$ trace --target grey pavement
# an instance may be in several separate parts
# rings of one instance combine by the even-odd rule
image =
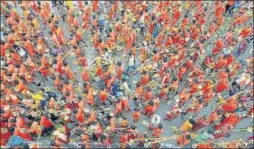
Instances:
[[[175,126],[180,128],[181,124],[180,116],[171,121],[163,120],[167,112],[174,103],[169,104],[165,102],[160,104],[160,106],[156,112],[156,114],[161,116],[162,121],[161,121],[163,125],[168,126]],[[88,46],[87,48],[82,42],[81,44],[82,50],[84,50],[88,59],[89,65],[94,59],[97,55],[96,51],[92,47],[92,43],[88,40],[91,38],[89,30],[88,32],[87,30],[84,34],[85,41]],[[230,137],[218,140],[218,142],[225,141],[229,141],[239,139],[245,140],[252,135],[252,133],[244,132],[232,132]],[[214,100],[208,103],[210,104],[206,107],[204,107],[196,116],[192,113],[185,116],[185,119],[187,119],[191,116],[194,116],[195,119],[204,115],[208,115],[212,110],[212,109],[215,104],[216,100]],[[144,132],[149,132],[151,135],[151,131],[148,130],[147,127],[142,124],[142,121],[150,122],[150,118],[144,115],[142,115],[137,125],[140,135]],[[237,124],[236,128],[244,128],[248,126],[253,125],[253,119],[247,118],[242,120],[239,124]],[[252,47],[253,49],[253,43],[250,43],[249,46],[244,55],[237,58],[243,60],[253,54]],[[218,31],[222,37],[228,29],[228,24],[234,20],[227,16],[225,22],[227,22],[225,26]],[[71,68],[74,72],[77,71],[77,66],[73,63],[76,59],[75,56],[68,56],[67,60],[71,66]],[[135,84],[132,82],[137,82],[140,78],[139,74],[130,77],[128,81],[131,85],[133,91],[135,88]],[[173,131],[168,127],[164,127],[163,133],[161,137],[169,137],[173,135]],[[41,143],[45,147],[49,147],[49,143],[50,137],[41,137],[37,142]],[[127,57],[125,58],[121,58],[122,52],[117,52],[117,56],[114,57],[116,61],[121,61],[126,62]],[[46,81],[42,81],[42,77],[38,74],[36,79],[43,82],[45,86],[51,87],[51,83]],[[171,144],[177,146],[176,141],[174,139],[163,142],[165,144]],[[131,115],[130,112],[124,112],[125,117],[126,116],[130,123],[132,123]],[[213,44],[210,45],[212,46],[208,46],[204,49],[206,49],[207,54],[211,53]],[[132,110],[134,109],[135,105],[132,99],[129,103]],[[81,78],[79,75],[75,75],[80,84],[82,84]],[[142,37],[138,33],[138,42],[142,42]],[[43,31],[48,39],[48,28]],[[60,9],[64,9],[58,6],[59,10],[53,8],[54,12],[58,13]],[[67,28],[64,33],[67,38],[69,35]],[[38,90],[34,86],[30,84],[29,87],[34,90]],[[137,66],[140,64],[139,58],[136,58]],[[60,22],[63,28],[65,26],[65,22]],[[207,129],[207,127],[198,131],[199,134],[202,131]],[[101,1],[100,9],[104,8]],[[116,134],[115,138],[117,141],[118,137]],[[18,11],[20,13],[22,12],[19,8]],[[210,40],[215,41],[214,37]],[[250,24],[253,20],[253,17],[250,21]],[[181,89],[185,87],[180,85]],[[111,105],[107,105],[107,107],[111,107]],[[191,147],[191,143],[190,145],[185,147]],[[93,109],[93,106],[88,108]],[[104,11],[108,11],[105,8]],[[188,101],[190,102],[186,104],[188,105],[191,101]],[[73,147],[71,144],[69,147]],[[208,3],[213,3],[212,1]],[[124,64],[127,66],[127,63]],[[213,16],[210,17],[213,18]],[[139,50],[138,53],[139,56]],[[252,25],[253,27],[253,22]]]

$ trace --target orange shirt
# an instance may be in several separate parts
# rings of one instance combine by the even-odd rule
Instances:
[[[163,131],[163,129],[157,128],[156,127],[153,131],[153,136],[157,138],[159,138]]]
[[[61,83],[61,81],[59,77],[57,75],[56,78],[54,82],[54,84],[56,87],[60,85]]]
[[[219,73],[218,71],[218,78],[219,82],[220,80],[224,80],[228,78],[228,73],[224,71],[220,71]]]
[[[105,102],[106,101],[108,97],[106,92],[104,91],[100,91],[99,96],[100,100],[103,102]]]
[[[66,70],[66,74],[70,80],[71,79],[74,80],[75,78],[75,76],[69,66],[67,66]]]
[[[11,53],[11,55],[12,59],[16,61],[16,63],[21,64],[22,62],[22,60],[19,54],[17,53]]]
[[[73,19],[73,25],[76,27],[80,26],[79,25],[78,20],[76,17]]]
[[[203,148],[207,149],[210,148],[214,148],[209,144],[211,143],[205,143],[201,144],[198,144],[196,148],[205,149]]]
[[[21,92],[26,91],[27,90],[27,86],[20,80],[18,85],[17,86],[16,91]]]
[[[35,53],[33,44],[31,42],[27,40],[24,45],[25,48],[30,56],[33,57],[35,56]]]
[[[147,84],[150,80],[149,74],[144,75],[141,79],[141,81],[140,81],[142,85],[143,85]]]
[[[88,76],[89,78],[88,73],[86,70],[84,70],[81,75],[84,82],[87,82],[88,80]]]
[[[225,11],[225,7],[221,5],[220,4],[217,8],[216,6],[215,14],[216,18],[218,18],[222,16],[222,15]]]
[[[132,114],[133,121],[138,121],[141,115],[140,111],[134,111]]]
[[[223,57],[219,57],[217,61],[217,63],[216,63],[214,68],[217,70],[225,66],[226,62],[226,61]]]
[[[27,71],[26,66],[22,64],[20,67],[20,71],[19,69],[20,74],[25,74]]]
[[[7,39],[8,43],[12,45],[12,43],[13,45],[15,41],[15,37],[14,34],[9,34]]]
[[[9,64],[11,65],[8,65],[7,71],[11,73],[17,72],[15,70],[16,67],[12,64]]]
[[[76,115],[76,119],[81,123],[85,121],[84,116],[84,114],[83,109],[79,109],[77,114]]]
[[[121,102],[115,104],[115,109],[114,113],[117,114],[121,113],[123,108]]]
[[[137,94],[141,97],[143,94],[143,87],[141,86],[137,88],[135,89],[137,90],[135,90]]]
[[[224,91],[228,89],[229,87],[229,85],[227,81],[221,81],[217,84],[216,88],[216,92],[219,93]]]
[[[253,34],[251,27],[252,26],[247,26],[241,31],[240,36],[243,38],[245,38],[252,34]]]
[[[96,0],[92,2],[92,6],[93,12],[96,12],[98,9],[98,1]]]
[[[17,117],[16,125],[18,129],[19,128],[25,126],[26,126],[25,118],[24,120],[23,118],[19,116],[20,117]]]
[[[178,137],[176,140],[177,144],[181,147],[182,147],[190,143],[190,139],[187,139],[186,136],[188,133],[187,133],[183,135]]]
[[[152,97],[152,92],[150,91],[151,92],[146,92],[144,97],[145,101],[149,101]]]

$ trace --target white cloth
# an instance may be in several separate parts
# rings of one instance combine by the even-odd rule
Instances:
[[[123,90],[125,90],[123,91],[127,94],[131,93],[131,91],[127,83],[128,82],[123,82],[125,83],[122,83],[120,88]]]
[[[134,56],[132,55],[129,60],[129,66],[134,66],[135,62]]]
[[[144,22],[145,16],[143,14],[140,18],[140,22],[144,24]]]
[[[161,117],[158,115],[154,115],[151,120],[151,123],[154,125],[158,125],[161,121]]]
[[[238,79],[236,81],[239,85],[240,83],[241,82],[245,80],[245,83],[248,84],[249,83],[251,79],[249,78],[251,78],[250,75],[251,74],[243,73],[242,73]]]

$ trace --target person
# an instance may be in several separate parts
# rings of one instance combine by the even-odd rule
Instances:
[[[191,139],[191,134],[189,132],[185,132],[184,134],[179,136],[176,140],[177,144],[181,147],[186,145],[189,144],[192,138]]]
[[[158,128],[154,128],[153,130],[153,134],[152,134],[155,138],[159,138],[163,131],[163,126],[160,122],[157,127]]]
[[[155,114],[155,115],[152,116],[151,123],[149,127],[149,129],[153,129],[154,128],[158,125],[159,125],[161,121],[161,117],[160,116]]]
[[[126,71],[130,76],[129,70],[130,72],[131,67],[133,70],[136,70],[135,65],[135,57],[133,53],[129,53],[129,57],[130,55],[128,66]]]
[[[190,130],[196,125],[196,121],[195,123],[194,119],[190,119],[188,120],[187,120],[182,124],[181,129],[184,133],[185,132]]]
[[[249,2],[231,1],[223,2],[191,1],[179,2],[171,1],[143,2],[137,1],[81,2],[60,2],[55,0],[51,2],[19,1],[1,1],[1,52],[0,99],[1,147],[33,148],[41,144],[41,140],[49,137],[50,141],[43,143],[44,147],[61,148],[70,148],[74,146],[85,148],[104,147],[129,148],[141,147],[152,148],[163,148],[168,140],[182,147],[188,147],[193,143],[196,148],[226,147],[233,148],[251,146],[239,141],[233,140],[226,144],[220,143],[222,139],[228,140],[231,134],[233,139],[240,133],[231,131],[241,122],[249,121],[253,114],[253,110],[251,101],[253,87],[252,78],[253,51],[251,47],[253,36],[253,22],[251,21],[253,5]],[[177,130],[176,137],[164,138],[167,134],[166,123],[174,125],[168,127],[173,128],[180,126],[181,131]],[[141,129],[140,122],[144,118],[150,118],[148,130]],[[15,138],[23,145],[9,146]],[[243,142],[248,142],[248,138],[244,138]],[[205,116],[200,114],[205,110]],[[190,118],[184,121],[185,116]]]

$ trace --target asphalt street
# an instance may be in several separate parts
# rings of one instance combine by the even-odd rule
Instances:
[[[165,102],[161,103],[159,108],[156,112],[156,114],[161,116],[162,121],[160,122],[165,126],[177,126],[179,129],[182,123],[180,116],[171,121],[163,120],[167,112],[174,103],[175,102],[169,103]],[[88,59],[89,64],[98,56],[95,50],[92,46],[91,40],[91,36],[89,31],[84,32],[84,37],[86,44],[81,43],[81,50],[84,50]],[[192,113],[185,116],[184,119],[187,119],[192,116],[192,117],[196,118],[200,117],[204,115],[208,115],[212,110],[217,100],[213,100],[196,115]],[[252,133],[237,131],[239,132],[232,132],[229,137],[218,140],[218,142],[234,140],[239,139],[246,139],[252,135]],[[138,127],[139,133],[147,132],[151,133],[143,123],[142,125],[142,121],[150,122],[151,121],[149,117],[142,115],[138,123],[136,123],[137,127]],[[244,128],[248,126],[253,125],[253,119],[247,118],[242,120],[238,125],[237,123],[236,129],[240,128]],[[74,72],[78,71],[78,67],[75,63],[76,57],[71,54],[67,59],[67,60],[71,66],[71,68]],[[253,52],[253,43],[250,43],[244,55],[243,55],[238,58],[243,60],[250,56]],[[141,75],[137,74],[130,77],[128,81],[132,86],[132,90],[136,89],[135,88],[134,83],[140,80],[140,76]],[[127,57],[122,57],[122,53],[119,49],[116,56],[114,57],[115,61],[121,61],[125,63],[125,66],[127,66]],[[41,137],[37,142],[41,144],[45,147],[49,147],[50,139],[49,137]],[[163,133],[161,137],[169,137],[173,135],[173,130],[168,127],[164,127]],[[43,82],[44,86],[52,87],[52,80],[44,81],[41,75],[37,74],[37,81]],[[166,141],[162,143],[165,145],[170,145],[166,147],[172,146],[176,147],[177,145],[174,139]],[[225,34],[225,33],[228,28],[229,23],[225,23],[226,25],[220,31],[221,35]],[[125,117],[126,116],[130,123],[132,123],[131,116],[130,112],[124,112]],[[62,10],[61,6],[53,8],[53,10],[58,15]],[[46,38],[50,38],[49,37],[48,33],[49,29],[48,27],[45,29],[41,29],[46,36]],[[212,50],[212,45],[205,47],[208,55]],[[133,111],[135,106],[133,100],[130,100],[130,106]],[[143,40],[142,36],[138,34],[138,41],[140,45]],[[77,80],[78,80],[80,85],[82,85],[81,76],[76,75]],[[34,90],[38,90],[32,83],[28,86]],[[226,22],[232,22],[233,19],[228,16]],[[69,35],[68,31],[69,30],[65,29],[65,36],[68,37]],[[200,133],[208,128],[209,126],[197,131]],[[140,63],[140,60],[139,58],[136,59],[137,67]],[[66,27],[64,22],[60,22],[63,28],[67,28]],[[22,12],[20,8],[16,9],[21,14]],[[101,2],[100,8],[101,10],[103,6],[103,2]],[[180,84],[180,90],[184,88],[184,86]],[[113,109],[112,105],[108,105],[106,106]],[[117,134],[115,137],[116,141],[118,139]],[[105,7],[103,11],[108,11]],[[172,95],[170,100],[174,100]],[[186,104],[186,105],[190,104],[191,100]],[[191,147],[192,143],[191,144],[186,147]],[[146,47],[150,49],[153,47]],[[253,21],[253,17],[252,19],[249,21]],[[139,56],[139,50],[137,54]],[[91,106],[89,109],[93,109]],[[70,145],[69,147],[75,147]],[[122,49],[121,45],[119,48]],[[212,40],[216,39],[214,37]]]

